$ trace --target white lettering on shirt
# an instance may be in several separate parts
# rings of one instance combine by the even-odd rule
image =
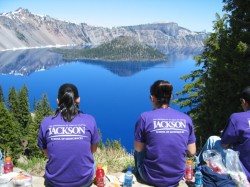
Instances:
[[[80,140],[87,136],[85,134],[86,128],[84,124],[76,124],[74,125],[55,125],[51,126],[48,128],[49,132],[49,138],[51,138],[51,140]]]
[[[70,135],[85,134],[85,127],[51,127],[53,128],[49,128],[49,135],[53,134],[54,135]]]
[[[186,130],[186,120],[184,119],[154,119],[153,122],[154,126],[154,130],[151,131],[151,132],[155,131],[157,133],[183,133],[188,130]]]

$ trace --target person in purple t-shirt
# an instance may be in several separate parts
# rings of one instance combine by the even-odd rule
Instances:
[[[186,154],[193,156],[196,152],[196,141],[193,124],[191,118],[187,115],[174,109],[170,108],[169,104],[172,97],[173,86],[168,81],[158,80],[150,87],[150,97],[154,110],[142,113],[135,125],[134,140],[134,147],[135,151],[134,155],[135,163],[135,173],[141,178],[144,183],[159,187],[171,187],[178,186],[179,181],[183,179],[185,171]]]
[[[204,151],[212,149],[216,150],[221,154],[223,162],[225,163],[226,151],[227,148],[230,148],[234,150],[239,152],[239,159],[247,177],[250,183],[250,86],[246,86],[242,91],[240,100],[242,107],[244,111],[242,112],[234,113],[230,116],[227,124],[225,128],[222,132],[221,137],[213,136],[209,137],[198,156],[199,162],[202,163],[203,159],[202,155]]]
[[[76,85],[66,83],[59,88],[57,102],[58,100],[58,107],[54,116],[49,116],[44,118],[41,123],[38,138],[38,145],[40,149],[42,149],[48,158],[45,171],[45,187],[86,187],[91,185],[95,171],[95,167],[93,154],[96,150],[99,139],[98,131],[94,117],[90,115],[80,112],[78,105],[79,105],[80,99]]]

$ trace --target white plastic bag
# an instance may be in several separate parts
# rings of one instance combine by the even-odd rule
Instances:
[[[223,164],[221,155],[218,151],[214,150],[207,150],[202,153],[203,159],[212,170],[218,173],[223,174],[229,174],[237,186],[238,187],[250,187],[250,183],[248,182],[247,177],[243,169],[239,159],[239,154],[238,152],[231,149],[227,149],[225,150],[226,154],[226,158],[225,165]]]
[[[203,159],[212,170],[218,173],[222,174],[227,173],[227,170],[222,161],[222,159],[221,155],[218,151],[214,150],[207,150],[205,151],[204,151],[202,155],[203,157]]]
[[[227,171],[230,175],[234,181],[238,186],[239,187],[246,187],[250,186],[249,181],[248,183],[247,177],[241,165],[239,158],[239,154],[238,152],[231,149],[227,149],[226,152],[226,165]]]

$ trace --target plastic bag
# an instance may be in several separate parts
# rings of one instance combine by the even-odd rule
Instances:
[[[202,155],[203,157],[203,159],[212,170],[220,174],[222,174],[227,173],[227,169],[224,165],[222,161],[222,159],[221,155],[218,151],[214,150],[205,150]]]
[[[225,165],[223,164],[221,155],[218,151],[214,150],[208,150],[204,151],[202,155],[203,159],[212,170],[220,174],[229,174],[234,182],[237,186],[238,187],[250,187],[250,183],[248,182],[247,177],[246,175],[239,159],[239,154],[238,152],[231,149],[227,149],[225,150],[226,154]]]
[[[25,172],[18,172],[20,173],[16,176],[12,178],[13,185],[16,186],[24,187],[27,186],[31,186],[32,184],[32,177],[29,173]]]
[[[226,165],[227,171],[234,181],[238,186],[239,187],[245,187],[250,186],[249,181],[248,183],[247,177],[241,165],[239,158],[239,154],[238,152],[231,149],[227,149],[226,154]]]

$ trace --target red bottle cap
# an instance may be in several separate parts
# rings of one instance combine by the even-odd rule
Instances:
[[[11,157],[6,157],[5,160],[7,162],[11,162]]]
[[[99,163],[97,166],[97,169],[102,169],[102,167]]]

